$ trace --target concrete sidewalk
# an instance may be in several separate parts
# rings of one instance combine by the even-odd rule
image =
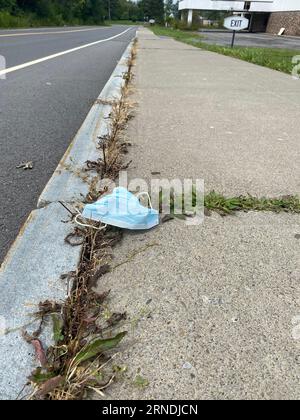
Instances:
[[[109,391],[109,398],[130,399],[300,399],[300,343],[293,333],[295,317],[300,315],[299,215],[250,212],[224,218],[216,214],[206,218],[203,225],[187,227],[181,220],[172,221],[145,233],[128,233],[116,250],[116,269],[100,280],[99,291],[111,289],[111,305],[114,310],[126,311],[130,319],[131,331],[124,343],[117,363],[128,367],[124,381],[117,382]],[[153,172],[159,172],[161,178],[204,178],[206,191],[214,190],[227,194],[279,195],[300,193],[299,142],[300,83],[281,73],[223,56],[201,50],[167,39],[160,39],[144,28],[139,33],[137,63],[135,69],[135,99],[138,103],[136,114],[127,131],[127,140],[133,143],[129,158],[134,160],[129,170],[129,177],[150,180]]]

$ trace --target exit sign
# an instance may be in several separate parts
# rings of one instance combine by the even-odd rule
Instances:
[[[224,21],[224,27],[230,30],[238,31],[242,30],[247,29],[249,24],[249,20],[247,18],[239,16],[230,16],[232,17],[227,17]]]

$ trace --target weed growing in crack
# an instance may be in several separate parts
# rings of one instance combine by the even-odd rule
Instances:
[[[120,240],[121,232],[113,228],[103,231],[82,230],[82,236],[86,238],[83,246],[79,268],[76,273],[70,273],[73,286],[66,301],[61,304],[53,302],[41,302],[36,316],[41,319],[41,327],[31,336],[24,332],[24,338],[34,346],[36,354],[41,366],[32,373],[30,380],[35,387],[30,399],[70,400],[81,399],[89,389],[101,391],[116,377],[112,371],[103,372],[103,365],[109,365],[111,357],[104,356],[104,352],[115,348],[126,335],[126,331],[118,332],[118,322],[126,318],[126,314],[112,313],[109,318],[105,319],[105,302],[110,292],[99,294],[92,290],[99,278],[110,270],[108,253],[108,249]],[[39,337],[44,322],[50,316],[52,320],[54,345],[45,351]]]
[[[204,202],[205,208],[209,211],[215,211],[223,215],[232,214],[239,211],[249,212],[247,211],[269,211],[277,213],[282,212],[300,213],[300,201],[299,197],[291,195],[276,198],[256,197],[249,195],[246,196],[226,197],[213,191],[206,195],[205,194]]]
[[[255,197],[249,194],[247,195],[228,197],[214,191],[212,191],[204,196],[204,207],[206,215],[208,215],[213,211],[218,213],[223,216],[233,214],[237,212],[262,211],[278,213],[283,212],[296,213],[300,213],[300,198],[295,195],[289,195],[271,198],[263,197]],[[171,189],[170,196],[170,214],[165,214],[165,221],[167,221],[171,218],[185,218],[186,215],[191,215],[197,204],[197,197],[196,192],[193,188],[192,195],[192,207],[187,208],[184,201],[184,196],[175,196],[174,191]],[[161,190],[159,198],[159,209],[160,213],[163,213],[163,202],[165,202],[165,197],[163,197],[163,193]],[[182,208],[182,214],[176,214],[175,208]]]

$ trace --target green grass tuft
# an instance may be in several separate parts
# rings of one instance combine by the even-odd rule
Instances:
[[[290,195],[272,198],[264,197],[255,197],[250,194],[230,197],[227,197],[214,191],[212,191],[204,196],[204,207],[207,213],[214,211],[224,216],[236,213],[237,212],[247,212],[252,211],[263,212],[271,212],[278,213],[282,212],[291,213],[300,213],[300,198],[295,195]],[[164,213],[164,208],[166,204],[170,203],[170,215],[177,217],[181,217],[188,213],[195,212],[196,208],[199,207],[199,198],[194,188],[192,194],[192,207],[188,208],[184,201],[184,196],[175,194],[173,189],[171,189],[169,198],[161,189],[159,199],[159,209],[160,213]],[[179,211],[180,214],[175,214]]]
[[[204,205],[207,210],[216,211],[224,215],[233,213],[238,211],[242,211],[246,212],[251,211],[268,211],[277,213],[281,212],[300,213],[300,197],[291,195],[277,198],[268,198],[264,197],[260,198],[249,195],[245,196],[226,197],[213,191],[205,196],[204,201]]]

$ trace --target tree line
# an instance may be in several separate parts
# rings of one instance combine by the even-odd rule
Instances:
[[[154,19],[159,23],[163,23],[165,16],[165,9],[164,0],[140,0],[136,1],[128,0],[0,0],[0,26],[5,26],[5,17],[16,22],[29,19],[33,22],[41,22],[58,25],[69,24],[100,24],[107,20],[123,20],[142,21],[150,19]]]

